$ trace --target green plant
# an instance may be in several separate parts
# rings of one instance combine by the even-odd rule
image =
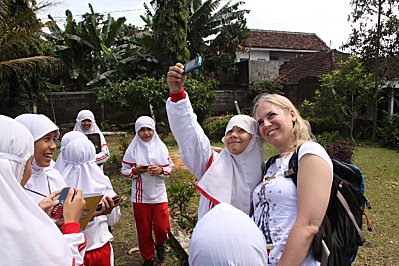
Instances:
[[[230,119],[233,115],[223,115],[225,116],[220,116],[208,118],[204,123],[203,128],[205,133],[211,141],[221,141],[221,140],[225,134],[225,130],[228,123]]]
[[[264,93],[274,93],[283,95],[283,86],[281,80],[277,79],[269,81],[267,80],[262,80],[256,81],[252,83],[248,86],[249,96],[249,97],[254,98],[258,95]]]
[[[193,228],[196,223],[196,212],[192,213],[189,209],[190,203],[194,197],[196,192],[194,186],[194,182],[181,180],[174,180],[173,175],[170,179],[174,181],[172,181],[167,184],[167,192],[169,201],[169,205],[179,217],[178,224],[183,228]],[[172,174],[177,175],[174,171]]]
[[[340,135],[338,131],[328,132],[326,131],[321,134],[317,135],[316,136],[317,142],[324,147],[326,147],[331,143],[339,138]]]
[[[384,116],[381,127],[377,128],[378,139],[379,139],[381,144],[388,147],[395,149],[399,151],[399,114],[391,114],[385,113]]]

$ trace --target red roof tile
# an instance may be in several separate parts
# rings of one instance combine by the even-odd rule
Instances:
[[[349,55],[338,51],[334,49],[333,50],[318,52],[319,53],[308,54],[298,57],[280,66],[279,75],[281,79],[289,83],[298,83],[302,78],[309,77],[320,77],[324,74],[330,73],[337,68],[337,62],[347,59]]]
[[[249,35],[247,39],[246,46],[250,47],[269,48],[285,49],[300,50],[309,50],[322,51],[329,50],[329,48],[316,34],[312,33],[291,32],[251,29]]]

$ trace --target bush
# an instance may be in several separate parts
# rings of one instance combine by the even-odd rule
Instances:
[[[399,114],[395,114],[389,115],[389,114],[385,112],[381,127],[378,127],[377,132],[380,143],[385,146],[388,147],[398,150],[399,150]]]
[[[329,155],[331,159],[336,159],[347,163],[351,163],[354,150],[354,146],[352,142],[347,140],[336,140],[326,145],[326,150]]]
[[[325,148],[331,143],[337,140],[340,136],[339,132],[337,131],[328,132],[326,131],[321,134],[317,135],[316,136],[317,142]]]
[[[233,115],[223,115],[225,116],[220,116],[208,118],[204,123],[203,128],[205,133],[211,141],[215,141],[220,142],[221,140],[224,136],[226,127],[229,121]]]
[[[193,200],[196,196],[195,183],[194,179],[191,181],[187,181],[187,176],[191,176],[188,170],[184,169],[175,169],[167,183],[167,191],[169,203],[169,206],[174,215],[173,216],[177,214],[179,218],[178,221],[179,226],[187,230],[187,229],[191,230],[195,225],[197,221],[197,205],[195,200],[194,207],[193,209]]]

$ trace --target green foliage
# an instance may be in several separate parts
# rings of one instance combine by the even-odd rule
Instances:
[[[61,69],[61,61],[48,55],[47,47],[42,37],[42,29],[43,25],[37,18],[35,12],[44,8],[44,5],[37,6],[35,1],[0,0],[0,96],[1,98],[0,111],[4,113],[8,113],[9,109],[19,105],[26,107],[27,110],[31,110],[44,90],[48,89],[48,85],[45,76],[57,69]]]
[[[156,57],[160,65],[158,72],[159,77],[164,75],[169,67],[177,62],[186,62],[190,58],[189,51],[187,47],[187,39],[188,23],[187,18],[189,14],[187,0],[165,0],[163,1],[151,1],[151,3],[155,5],[155,15],[152,21],[153,25],[152,29],[154,33],[155,44],[157,48]]]
[[[107,86],[97,88],[97,94],[100,102],[107,102],[120,105],[121,107],[130,108],[134,108],[138,106],[147,106],[151,104],[157,115],[162,115],[161,110],[165,110],[165,101],[169,96],[169,91],[166,80],[163,76],[161,79],[155,79],[146,77],[141,79],[125,81]],[[215,101],[215,97],[211,90],[216,86],[216,81],[202,82],[188,78],[185,83],[185,90],[189,93],[193,108],[198,117],[198,121],[201,123],[211,112],[211,104]],[[158,117],[158,121],[164,121],[167,125],[166,117]]]
[[[366,114],[367,105],[373,97],[373,75],[366,72],[360,60],[356,57],[350,56],[348,61],[338,63],[339,69],[333,71],[332,73],[324,75],[321,79],[321,84],[320,88],[316,90],[315,103],[315,115],[322,118],[326,114],[335,119],[349,130],[350,134],[349,135],[352,141],[355,141],[353,135],[355,119],[358,119]]]
[[[192,228],[196,225],[196,218],[197,212],[190,210],[190,203],[195,196],[196,195],[195,184],[194,182],[180,181],[181,178],[176,177],[177,175],[188,174],[180,169],[176,169],[172,174],[169,180],[174,180],[167,183],[167,191],[169,203],[169,207],[171,207],[173,212],[179,216],[178,223],[183,229]]]
[[[209,118],[204,121],[203,125],[203,129],[205,133],[211,141],[215,141],[216,142],[221,141],[225,134],[226,127],[229,121],[233,115],[223,115],[225,116],[211,117]]]
[[[336,159],[347,163],[351,163],[352,162],[352,158],[354,151],[354,147],[353,143],[347,140],[339,139],[331,142],[326,146],[326,150],[329,155],[331,159]]]
[[[380,143],[385,146],[395,149],[399,151],[399,114],[392,114],[384,113],[384,118],[381,124],[381,127],[377,128],[377,135]]]
[[[276,79],[274,80],[259,80],[254,82],[250,84],[249,85],[248,89],[250,98],[254,98],[258,95],[264,93],[275,93],[283,95],[283,85],[281,81],[282,80]]]
[[[349,49],[351,53],[360,57],[364,60],[366,68],[372,71],[376,71],[374,74],[378,77],[383,77],[387,80],[396,78],[398,69],[397,59],[391,60],[399,55],[399,35],[397,35],[399,19],[399,0],[388,1],[384,0],[380,1],[352,0],[350,2],[353,9],[348,19],[352,26],[352,30],[347,43],[342,47]],[[384,67],[379,67],[380,63],[384,64]]]
[[[334,131],[330,132],[328,131],[326,131],[320,134],[316,135],[317,142],[321,145],[326,148],[329,144],[337,140],[340,136],[339,132],[338,131]]]

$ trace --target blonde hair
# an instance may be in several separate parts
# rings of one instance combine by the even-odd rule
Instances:
[[[284,110],[292,111],[296,114],[296,119],[293,126],[292,133],[294,137],[294,143],[287,152],[280,156],[284,156],[294,151],[301,145],[306,142],[311,141],[316,139],[312,134],[310,125],[308,121],[302,118],[297,109],[292,103],[289,99],[284,96],[277,94],[269,94],[265,93],[259,95],[254,99],[253,116],[255,117],[256,110],[262,102],[267,102],[276,106]]]

